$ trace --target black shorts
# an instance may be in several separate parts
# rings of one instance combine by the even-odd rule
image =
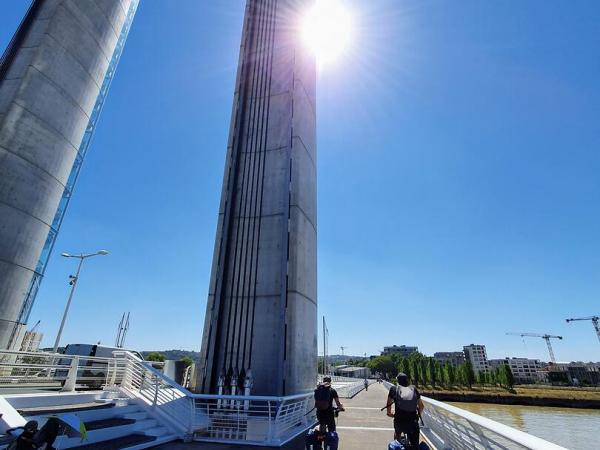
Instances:
[[[331,432],[336,431],[335,415],[333,410],[327,410],[321,411],[317,410],[317,419],[320,425],[324,425],[327,427],[327,431]]]
[[[410,446],[409,448],[413,448],[414,449],[418,448],[420,436],[420,428],[417,419],[394,419],[394,426],[396,437],[398,439],[403,432],[407,436]]]

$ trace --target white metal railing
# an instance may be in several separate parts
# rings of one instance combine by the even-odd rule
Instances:
[[[259,396],[208,395],[192,393],[146,363],[134,358],[125,351],[122,359],[126,364],[126,370],[120,387],[149,406],[154,415],[168,422],[174,430],[187,439],[212,442],[279,446],[303,432],[315,423],[315,414],[312,410],[312,393],[283,397]]]
[[[242,444],[256,444],[274,446],[280,446],[304,431],[315,423],[315,414],[312,408],[312,393],[285,397],[277,397],[214,395],[193,395],[195,414],[194,427],[194,440],[214,442],[224,442]]]
[[[351,398],[353,397],[365,388],[364,383],[364,378],[359,378],[336,376],[331,376],[333,386],[340,397],[345,398]],[[319,383],[323,381],[324,375],[318,375],[318,381]],[[376,380],[368,379],[369,386]]]
[[[38,352],[28,352],[0,350],[0,389],[7,391],[17,388],[40,388],[52,390],[72,391],[78,389],[102,388],[110,383],[109,377],[113,377],[113,383],[119,383],[123,375],[125,367],[121,364],[118,368],[114,358],[105,358]]]
[[[426,397],[422,397],[425,407],[423,414],[424,425],[421,432],[426,436],[437,449],[467,450],[478,449],[498,449],[567,450],[562,447],[511,427],[451,405]],[[388,389],[393,385],[385,380],[384,384]]]
[[[101,387],[110,390],[117,390],[124,395],[145,405],[149,414],[183,438],[214,442],[279,446],[303,432],[315,423],[315,414],[313,410],[312,393],[284,397],[213,395],[194,394],[157,370],[149,363],[140,360],[128,351],[114,351],[115,358],[99,358],[39,352],[22,352],[0,351],[0,392],[12,392],[16,389],[21,390],[31,387],[68,391]]]

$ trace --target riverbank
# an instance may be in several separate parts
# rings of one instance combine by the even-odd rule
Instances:
[[[470,390],[458,388],[439,388],[433,389],[429,386],[419,388],[422,395],[442,401],[514,405],[537,406],[546,406],[570,408],[600,409],[600,390],[594,389],[560,388],[537,386],[532,387],[524,386],[517,386],[511,390],[488,387],[474,387]]]

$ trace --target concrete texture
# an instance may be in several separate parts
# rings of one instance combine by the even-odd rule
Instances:
[[[308,391],[314,387],[316,372],[317,337],[316,260],[317,225],[316,220],[316,166],[315,61],[300,42],[297,28],[301,15],[311,4],[312,0],[248,0],[246,10],[232,115],[208,302],[203,335],[201,362],[194,387],[196,391],[215,393],[220,375],[228,375],[227,381],[251,370],[254,384],[251,392],[255,395],[285,395]]]
[[[43,275],[43,266],[39,264],[42,251],[49,252],[48,235],[58,233],[57,226],[53,221],[101,86],[132,0],[35,0],[23,24],[17,32],[1,68],[0,91],[0,349],[18,345],[17,339],[33,300],[28,297],[33,277]]]

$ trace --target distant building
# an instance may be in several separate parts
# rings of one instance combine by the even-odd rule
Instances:
[[[334,368],[334,375],[347,377],[354,378],[366,378],[370,377],[371,373],[370,369],[365,367],[343,366],[339,366]]]
[[[26,331],[23,338],[22,343],[21,341],[20,351],[31,352],[35,352],[39,350],[39,347],[43,337],[43,333],[32,331]]]
[[[408,346],[402,345],[400,346],[394,345],[392,346],[386,346],[381,354],[384,355],[389,355],[394,354],[404,358],[407,358],[410,354],[418,352],[418,346]]]
[[[489,369],[494,369],[503,365],[509,365],[516,384],[530,384],[538,382],[540,379],[539,373],[543,367],[541,362],[536,359],[520,358],[516,358],[495,359],[488,360]]]
[[[436,352],[433,356],[435,360],[444,365],[448,363],[456,368],[465,362],[465,356],[463,352]]]
[[[470,362],[472,366],[475,373],[487,372],[489,368],[485,345],[479,345],[472,344],[463,347],[464,355],[466,360]]]
[[[547,368],[548,374],[548,381],[552,383],[564,383],[578,385],[576,384],[599,385],[600,383],[600,363],[569,362],[571,363],[559,363],[549,364]]]

